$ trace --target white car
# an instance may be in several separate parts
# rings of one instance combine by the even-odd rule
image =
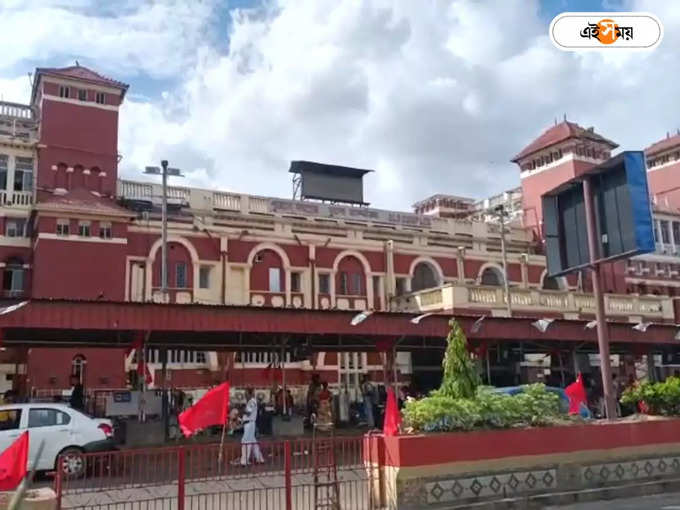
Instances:
[[[29,469],[35,466],[37,471],[55,470],[61,468],[66,475],[77,476],[83,474],[84,468],[83,453],[114,450],[113,427],[110,420],[93,418],[64,404],[36,403],[0,405],[0,452],[5,450],[27,429],[29,433],[29,456],[28,463]],[[44,448],[36,466],[35,457],[41,442],[44,441]],[[63,455],[62,466],[57,466],[58,455]]]

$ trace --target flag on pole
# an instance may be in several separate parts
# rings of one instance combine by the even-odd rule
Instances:
[[[138,351],[142,349],[144,345],[144,331],[136,331],[134,335],[133,341],[131,345],[126,349],[126,358],[134,351]]]
[[[180,428],[185,437],[189,437],[199,431],[208,427],[218,425],[224,425],[227,421],[229,409],[229,391],[230,387],[229,382],[225,382],[209,391],[194,405],[180,414],[178,419]]]
[[[587,404],[587,396],[584,384],[583,383],[582,376],[579,372],[576,381],[565,388],[565,392],[569,400],[569,414],[579,414],[581,404]]]
[[[21,482],[26,475],[27,471],[27,467],[29,444],[29,434],[27,430],[11,445],[4,451],[0,455],[0,491],[10,491],[15,489]]]
[[[398,434],[401,423],[401,417],[393,388],[387,388],[387,399],[385,413],[383,432],[385,436],[394,436]]]

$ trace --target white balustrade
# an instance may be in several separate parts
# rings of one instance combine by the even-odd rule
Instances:
[[[215,192],[212,194],[213,206],[214,208],[223,210],[240,211],[241,207],[241,196],[239,195],[232,194],[220,192]]]
[[[499,300],[499,294],[497,288],[471,287],[469,287],[469,301],[472,303],[477,303],[489,305],[501,304],[503,303],[502,296]]]
[[[129,198],[151,198],[153,194],[153,185],[151,184],[132,181],[124,180],[119,180],[119,194],[124,197]]]
[[[265,198],[256,197],[250,196],[249,199],[249,211],[256,213],[269,213],[269,200]]]
[[[0,206],[19,207],[30,207],[33,203],[33,191],[12,191],[0,190]]]

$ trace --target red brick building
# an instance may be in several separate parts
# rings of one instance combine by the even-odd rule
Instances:
[[[180,303],[336,310],[448,310],[504,316],[507,312],[502,287],[504,278],[498,225],[483,218],[485,212],[472,199],[439,196],[417,203],[417,214],[170,186],[168,263],[169,301]],[[69,299],[91,301],[161,301],[160,185],[118,179],[118,115],[129,86],[78,65],[61,69],[36,69],[30,105],[0,103],[0,261],[3,274],[3,294],[6,299]],[[547,278],[540,240],[541,220],[540,193],[608,158],[616,143],[566,120],[547,130],[513,159],[520,167],[521,189],[505,194],[523,205],[507,235],[508,269],[513,314],[581,319],[592,315],[593,302],[586,285],[576,277],[554,281]],[[680,283],[675,245],[680,243],[680,222],[672,183],[672,166],[679,163],[680,137],[672,137],[650,147],[650,186],[657,197],[660,253],[617,266],[609,276],[608,314],[626,320],[675,321],[672,295]],[[9,375],[19,363],[23,367],[8,385],[21,379],[29,391],[58,392],[68,387],[68,376],[78,374],[89,389],[118,388],[126,384],[126,373],[136,362],[121,349],[84,348],[76,349],[31,348],[0,366]],[[269,386],[277,375],[266,368],[277,361],[277,349],[267,352],[216,353],[187,348],[169,352],[169,384],[179,387],[205,387],[223,379],[228,372],[234,385]],[[333,383],[355,387],[363,373],[381,380],[386,361],[380,353],[320,353],[304,361],[287,360],[286,382],[302,387],[314,370]],[[396,359],[402,379],[439,363],[401,352]],[[151,350],[148,355],[156,385],[160,383],[160,353]]]

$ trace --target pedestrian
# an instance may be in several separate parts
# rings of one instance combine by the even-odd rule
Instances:
[[[316,423],[317,429],[326,432],[330,431],[334,427],[331,403],[332,403],[332,396],[328,388],[328,384],[325,380],[322,384],[322,388],[319,394],[319,401],[318,414]]]
[[[242,447],[241,466],[247,466],[250,462],[251,457],[254,456],[255,462],[260,464],[264,463],[264,459],[260,450],[256,437],[256,422],[258,414],[258,403],[256,399],[252,388],[246,388],[246,398],[247,402],[243,418],[243,426]]]
[[[376,399],[375,396],[375,389],[369,379],[368,375],[363,375],[361,386],[366,422],[369,429],[375,428],[374,407]]]
[[[84,411],[85,406],[84,399],[84,391],[83,384],[77,376],[72,376],[71,378],[72,390],[70,398],[70,406],[74,409],[81,411]]]

